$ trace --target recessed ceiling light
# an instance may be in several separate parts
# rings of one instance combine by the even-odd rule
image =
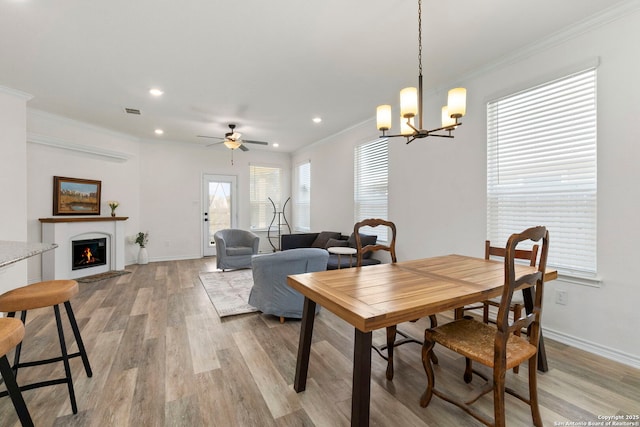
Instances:
[[[275,148],[278,148],[279,146],[279,144],[278,143],[274,143],[271,145]]]
[[[320,123],[322,122],[322,118],[318,117],[316,117],[312,119],[314,123]]]
[[[159,96],[163,95],[164,92],[160,89],[156,88],[153,88],[149,90],[149,93],[154,96]]]
[[[164,131],[161,129],[155,129],[155,134],[160,135],[164,134]]]

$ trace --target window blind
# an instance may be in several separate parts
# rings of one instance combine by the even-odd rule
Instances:
[[[255,230],[267,229],[273,218],[273,206],[269,200],[270,197],[276,206],[276,210],[280,210],[281,192],[281,169],[277,167],[250,165],[250,197],[251,219],[251,228]]]
[[[377,218],[388,219],[388,139],[384,138],[356,146],[354,154],[354,216],[356,222],[369,218]],[[377,235],[379,241],[386,241],[388,232],[385,226],[373,228],[367,227],[362,229],[363,234]]]
[[[550,234],[550,249],[548,264],[564,274],[592,276],[596,274],[596,207],[597,189],[596,128],[597,124],[596,87],[596,69],[593,68],[487,103],[487,198],[488,238],[497,245],[505,244],[510,234],[538,225],[546,225]]]
[[[294,229],[298,231],[310,231],[310,204],[311,182],[311,163],[308,161],[298,165],[295,170],[295,195],[293,207],[294,209]]]

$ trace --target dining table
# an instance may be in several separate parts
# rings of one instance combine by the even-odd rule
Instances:
[[[288,285],[304,295],[304,302],[294,384],[295,391],[299,393],[305,391],[310,356],[316,303],[353,326],[355,332],[353,360],[351,426],[368,426],[370,409],[371,355],[372,331],[379,329],[480,302],[501,295],[504,283],[504,262],[455,254],[362,267],[300,274],[288,276]],[[516,274],[520,275],[536,271],[536,267],[516,264]],[[557,270],[547,269],[544,276],[545,282],[557,279]],[[525,292],[525,308],[530,312],[532,304],[532,294]]]

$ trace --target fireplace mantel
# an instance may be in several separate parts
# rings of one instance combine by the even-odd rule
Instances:
[[[96,274],[114,270],[124,270],[125,264],[125,237],[124,222],[129,217],[94,216],[90,217],[70,217],[39,218],[42,225],[42,243],[54,243],[58,245],[57,250],[43,254],[42,261],[42,272],[43,280],[66,279],[74,279],[91,274]],[[78,270],[72,270],[72,241],[106,237],[108,248],[106,265]]]
[[[115,221],[124,221],[128,219],[128,217],[105,217],[97,216],[95,217],[63,217],[41,218],[38,220],[42,223],[51,223],[74,222],[92,222]]]

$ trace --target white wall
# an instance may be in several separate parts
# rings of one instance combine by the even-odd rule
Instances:
[[[140,204],[139,189],[140,173],[139,144],[136,139],[120,134],[35,110],[28,110],[27,139],[28,211],[27,215],[28,241],[41,242],[41,225],[39,218],[53,216],[53,176],[59,176],[97,180],[101,181],[101,216],[110,216],[110,209],[107,204],[107,200],[118,200],[120,204],[116,211],[117,215],[129,217],[125,224],[125,235],[133,235],[138,229]],[[35,282],[41,279],[41,268],[40,257],[35,257],[29,260],[29,282]],[[126,245],[125,262],[131,263],[136,259],[137,247]]]
[[[620,13],[615,20],[588,28],[574,28],[563,38],[558,35],[529,50],[518,59],[504,60],[501,65],[481,71],[460,83],[468,89],[468,113],[454,141],[430,138],[405,145],[401,139],[391,139],[390,160],[389,218],[398,225],[398,258],[408,259],[453,252],[482,257],[486,230],[486,102],[500,95],[525,88],[563,74],[599,57],[598,82],[598,272],[602,280],[601,287],[591,287],[558,280],[549,283],[545,296],[544,328],[546,336],[640,367],[640,340],[634,339],[640,318],[634,305],[640,298],[640,286],[636,283],[640,270],[640,263],[635,261],[640,231],[636,224],[640,211],[640,169],[635,164],[640,156],[640,133],[636,121],[640,114],[640,82],[640,57],[635,53],[640,35],[640,12]],[[310,159],[312,167],[312,230],[333,230],[350,232],[353,225],[353,147],[357,144],[375,139],[378,135],[372,120],[294,154],[292,163]],[[446,94],[442,92],[428,94],[425,104],[426,127],[438,127],[439,106],[444,103]],[[554,293],[557,288],[568,292],[568,305],[555,305]]]
[[[115,200],[120,202],[117,212],[118,216],[129,216],[125,224],[126,236],[134,236],[140,231],[149,233],[148,253],[150,261],[198,258],[202,256],[202,174],[236,175],[238,184],[238,227],[248,229],[250,224],[249,209],[249,163],[283,167],[285,173],[283,195],[289,196],[290,171],[290,155],[262,150],[234,151],[234,165],[231,165],[231,152],[223,147],[209,147],[189,143],[169,142],[159,139],[145,141],[36,110],[29,110],[27,144],[28,198],[28,241],[41,241],[41,226],[38,218],[52,217],[52,187],[53,175],[102,180],[102,198],[101,216],[107,216],[111,213],[106,201]],[[41,280],[41,265],[39,257],[29,260],[29,282]],[[126,247],[125,264],[137,263],[137,245],[129,243]],[[261,251],[271,251],[265,233],[258,233],[261,237]]]
[[[285,187],[282,193],[285,198],[289,196],[290,170],[290,155],[271,151],[252,149],[246,152],[236,150],[233,154],[235,164],[231,165],[231,151],[222,146],[209,147],[193,144],[153,141],[141,143],[142,161],[140,171],[140,230],[150,232],[149,252],[151,260],[197,258],[202,256],[202,229],[203,225],[202,188],[201,182],[204,174],[233,175],[237,177],[238,193],[238,228],[250,229],[249,188],[249,163],[282,167],[285,171]],[[261,238],[260,251],[271,251],[266,238],[266,233],[258,233]]]
[[[0,200],[2,200],[2,209],[0,209],[0,240],[19,241],[26,241],[27,233],[25,218],[27,211],[27,201],[26,197],[27,187],[25,132],[26,126],[26,103],[30,96],[0,86],[0,183]],[[22,261],[0,269],[0,293],[25,285],[27,278],[27,263]]]

